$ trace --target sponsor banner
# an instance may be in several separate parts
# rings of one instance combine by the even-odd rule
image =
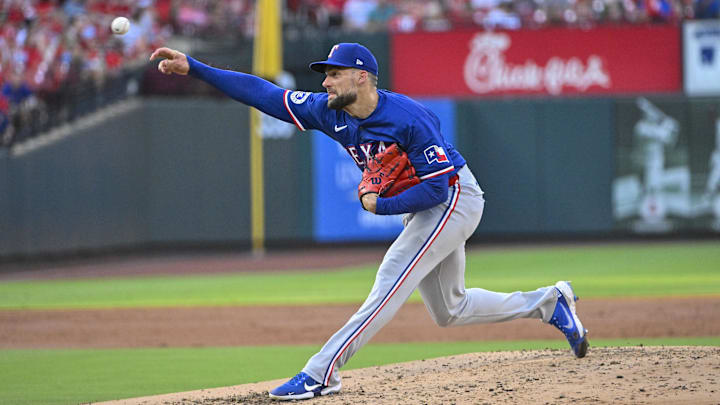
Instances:
[[[720,95],[720,20],[710,20],[708,21],[689,21],[683,24],[683,43],[684,53],[683,57],[684,75],[684,88],[687,95],[694,96]]]
[[[392,38],[392,69],[394,90],[401,93],[426,96],[484,96],[536,94],[541,95],[612,94],[659,92],[680,92],[682,88],[680,33],[677,26],[630,26],[626,27],[605,27],[588,30],[560,28],[506,32],[472,31],[396,34]]]
[[[375,215],[362,209],[357,194],[357,187],[361,179],[361,172],[346,150],[336,142],[319,131],[313,131],[313,175],[315,187],[314,197],[314,239],[319,242],[360,241],[373,241],[392,240],[403,230],[402,215],[387,216]],[[436,114],[440,120],[443,133],[446,139],[452,143],[454,139],[454,103],[446,99],[436,99],[432,100],[418,100]]]

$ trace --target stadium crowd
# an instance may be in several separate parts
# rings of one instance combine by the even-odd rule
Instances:
[[[587,27],[597,24],[614,23],[658,23],[678,21],[687,18],[717,18],[720,0],[288,0],[288,8],[299,21],[323,27],[337,27],[348,30],[389,30],[402,32],[420,30],[444,30],[473,27],[498,28],[507,29],[536,28],[552,25],[578,26]]]
[[[126,68],[143,65],[150,49],[163,42],[170,33],[156,18],[157,6],[163,2],[117,0],[113,1],[79,0],[56,1],[42,0],[5,0],[0,3],[0,135],[0,143],[7,145],[81,114],[92,107],[88,101],[94,101]],[[114,36],[108,28],[112,19],[118,15],[127,15],[134,20],[135,29],[123,37]],[[86,101],[79,109],[74,101],[81,98]]]
[[[211,38],[253,36],[254,0],[0,0],[0,146],[6,145],[82,113],[69,108],[73,101],[91,99],[111,86],[113,80],[131,68],[144,65],[150,50],[174,35]],[[472,27],[509,29],[536,28],[552,25],[588,26],[611,23],[670,23],[691,18],[720,18],[720,0],[283,0],[283,20],[289,28],[358,31],[389,31],[442,30]],[[123,36],[113,36],[109,29],[110,21],[119,14],[131,18],[131,31]]]
[[[77,0],[58,1],[42,0],[0,0],[0,144],[6,145],[68,119],[83,111],[74,109],[71,100],[83,99],[86,105],[106,88],[126,69],[144,64],[150,49],[164,42],[171,32],[157,15],[164,1],[94,0],[81,1]],[[133,21],[134,29],[124,36],[113,36],[108,27],[116,15],[128,15]],[[166,0],[167,5],[169,10],[170,0]]]

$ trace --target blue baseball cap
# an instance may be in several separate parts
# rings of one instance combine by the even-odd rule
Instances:
[[[308,66],[313,70],[321,73],[325,73],[326,66],[333,66],[355,68],[365,70],[377,76],[378,74],[378,64],[373,54],[364,46],[357,43],[340,43],[333,46],[328,56],[327,60],[323,61],[313,62]]]

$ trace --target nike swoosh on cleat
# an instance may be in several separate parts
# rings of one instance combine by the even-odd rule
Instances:
[[[338,127],[336,124],[334,128],[335,132],[338,132],[346,128],[348,126],[346,125],[345,125]]]
[[[321,384],[311,385],[313,386],[308,386],[307,383],[304,383],[304,387],[306,391],[312,391],[316,389],[321,386]]]
[[[564,326],[564,328],[569,329],[573,327],[573,322],[571,314],[569,314],[567,308],[566,310],[565,306],[561,306],[562,309],[566,316],[568,320],[568,324]]]

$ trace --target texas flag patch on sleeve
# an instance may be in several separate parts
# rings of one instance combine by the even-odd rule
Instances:
[[[424,154],[428,164],[434,163],[432,162],[445,163],[449,161],[442,147],[436,145],[432,145],[424,150]]]

